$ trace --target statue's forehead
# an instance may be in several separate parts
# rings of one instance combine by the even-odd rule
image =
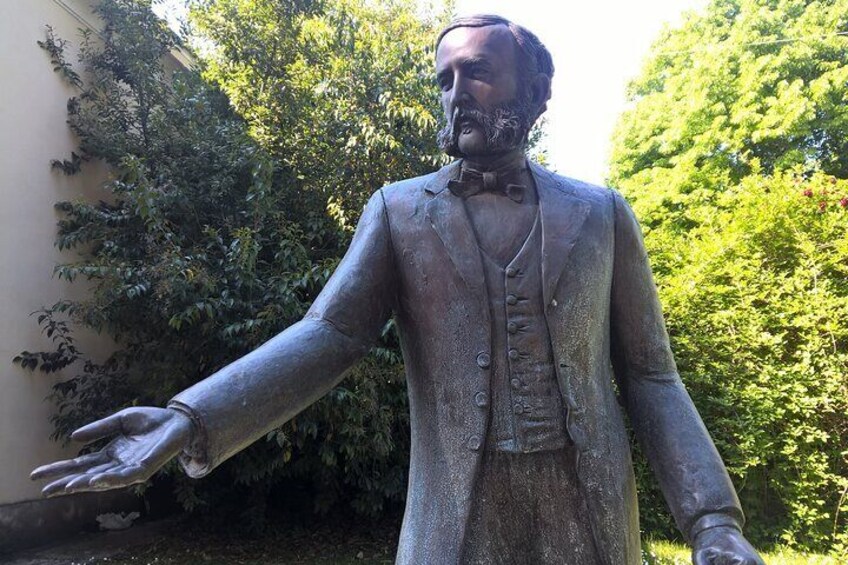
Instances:
[[[439,44],[436,55],[436,65],[437,69],[457,59],[474,59],[479,58],[488,59],[497,64],[514,64],[516,44],[511,32],[505,25],[499,24],[481,27],[458,27],[446,33]]]

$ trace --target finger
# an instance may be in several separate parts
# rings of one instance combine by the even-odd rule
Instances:
[[[32,471],[30,478],[33,480],[48,478],[52,478],[87,469],[92,466],[104,463],[108,460],[108,455],[102,452],[97,452],[80,456],[74,459],[61,461],[39,467]]]
[[[66,494],[65,489],[67,484],[79,476],[75,474],[64,477],[45,486],[42,490],[42,496],[49,497],[56,496],[62,494]]]
[[[121,465],[113,469],[102,473],[86,476],[84,481],[80,481],[77,486],[67,485],[64,492],[70,493],[88,491],[99,491],[128,486],[132,484],[143,482],[147,478],[143,474],[142,470],[136,465]]]
[[[88,470],[83,474],[78,475],[65,485],[65,489],[69,491],[74,491],[85,490],[85,489],[93,478],[100,473],[112,470],[121,466],[122,465],[118,463],[111,462],[106,464],[97,466]]]
[[[90,481],[90,485],[93,490],[104,490],[123,487],[142,482],[148,479],[148,474],[146,469],[139,465],[127,465],[115,470],[105,472],[97,475]]]
[[[71,434],[71,438],[76,441],[85,442],[89,442],[122,432],[121,419],[124,411],[121,411],[102,419],[86,425],[78,429]]]

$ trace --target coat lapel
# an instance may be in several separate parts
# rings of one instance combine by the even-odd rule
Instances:
[[[579,237],[581,228],[590,210],[590,204],[572,195],[565,184],[551,173],[537,164],[530,162],[530,167],[537,187],[542,224],[542,262],[543,296],[546,307],[552,302],[557,285],[571,251]],[[474,231],[462,201],[446,189],[449,180],[458,178],[461,161],[455,161],[437,172],[431,181],[425,186],[425,190],[434,196],[426,205],[427,218],[443,243],[454,265],[469,288],[473,291],[484,290],[485,282],[482,263]]]
[[[545,307],[552,303],[557,286],[570,253],[580,235],[580,230],[590,211],[590,204],[570,194],[564,182],[542,167],[531,162],[531,169],[537,187],[542,224],[542,264],[543,296]]]
[[[475,292],[484,290],[485,282],[482,263],[474,231],[462,201],[446,189],[449,180],[458,178],[460,168],[458,160],[437,172],[434,178],[425,186],[425,190],[435,195],[427,204],[426,209],[427,218],[443,243],[452,262],[471,291]]]

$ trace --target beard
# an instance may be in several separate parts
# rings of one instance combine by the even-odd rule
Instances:
[[[457,106],[454,116],[444,118],[447,122],[437,135],[438,147],[447,154],[454,157],[463,157],[458,142],[462,127],[459,125],[464,121],[472,121],[482,129],[485,139],[487,152],[493,154],[502,153],[518,148],[522,149],[526,146],[529,132],[533,124],[535,114],[527,96],[519,96],[487,112],[474,102],[467,102]]]

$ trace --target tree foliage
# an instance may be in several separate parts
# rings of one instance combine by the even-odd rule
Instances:
[[[621,118],[614,138],[610,178],[633,203],[643,223],[680,371],[728,466],[749,519],[748,534],[760,545],[782,541],[803,547],[844,551],[848,548],[848,238],[848,5],[845,0],[713,0],[702,15],[690,15],[680,28],[666,30],[653,47],[640,76],[630,86],[631,107]],[[652,493],[641,512],[647,530],[666,531],[670,525],[650,478],[641,468],[642,491]]]
[[[410,1],[381,6],[362,0],[330,2],[220,0],[199,5],[198,21],[208,26],[217,54],[207,66],[200,59],[197,70],[180,68],[167,55],[180,41],[151,13],[149,0],[101,0],[94,9],[105,24],[100,36],[82,31],[79,66],[65,60],[66,41],[49,34],[42,44],[59,74],[80,92],[68,102],[69,124],[80,142],[71,160],[56,160],[61,171],[73,175],[88,160],[104,161],[114,172],[101,202],[69,201],[56,204],[63,215],[55,245],[78,252],[79,259],[56,267],[60,280],[88,279],[94,291],[88,300],[57,303],[40,314],[39,323],[56,344],[55,351],[21,353],[15,360],[26,368],[50,372],[71,366],[79,370],[54,388],[56,437],[65,439],[74,428],[128,405],[162,405],[174,394],[249,351],[302,317],[341,257],[366,196],[389,180],[423,173],[436,163],[434,86],[425,71],[431,63],[433,30],[416,17]],[[261,519],[270,491],[300,485],[317,511],[343,502],[361,514],[374,514],[405,495],[408,427],[406,400],[395,334],[387,327],[380,345],[325,399],[224,465],[203,482],[190,481],[177,472],[172,479],[179,500],[187,508],[241,508],[246,520]],[[67,319],[113,336],[118,348],[106,361],[96,362],[77,348]],[[201,76],[215,78],[221,89]]]
[[[636,200],[637,210],[650,221],[649,228],[669,219],[682,231],[700,222],[699,205],[713,206],[712,196],[754,172],[766,174],[799,166],[804,170],[818,170],[844,179],[848,174],[848,107],[845,103],[845,85],[848,80],[848,4],[843,0],[713,0],[703,16],[692,16],[678,29],[667,29],[654,45],[641,73],[628,88],[633,107],[622,115],[614,139],[609,180]]]
[[[222,89],[249,124],[252,135],[282,166],[294,174],[299,198],[314,200],[323,212],[328,199],[343,218],[362,207],[371,192],[387,182],[431,172],[443,159],[435,145],[436,117],[441,115],[433,77],[434,39],[442,21],[438,18],[423,19],[413,8],[418,4],[405,0],[375,3],[364,0],[195,0],[192,21],[195,39],[203,42],[208,63],[204,75]]]

